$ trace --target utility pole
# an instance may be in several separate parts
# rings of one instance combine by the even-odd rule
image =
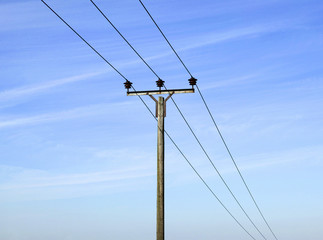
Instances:
[[[165,221],[164,214],[164,154],[165,150],[164,145],[164,119],[166,116],[166,102],[173,94],[178,93],[194,93],[194,85],[196,85],[196,79],[192,77],[189,82],[192,88],[188,89],[177,89],[161,90],[165,82],[160,79],[156,82],[160,90],[140,91],[129,91],[132,85],[132,83],[128,81],[124,83],[127,90],[127,95],[129,96],[148,95],[155,101],[156,105],[156,115],[154,115],[158,118],[157,137],[157,205],[156,234],[156,240],[164,240],[164,225]],[[163,94],[168,94],[168,96],[165,100],[163,96],[159,96],[158,101],[152,95],[161,95]]]
[[[157,146],[157,217],[156,230],[157,240],[164,240],[164,119],[165,115],[164,114],[164,110],[166,105],[166,101],[164,101],[164,98],[160,96],[157,104],[158,104],[157,108],[158,120]]]

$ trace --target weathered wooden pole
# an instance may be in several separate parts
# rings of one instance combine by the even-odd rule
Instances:
[[[164,98],[160,96],[158,100],[157,113],[158,119],[158,123],[157,146],[157,220],[156,224],[157,224],[156,232],[157,240],[164,240],[164,122],[165,112],[164,114],[165,107],[165,103]]]
[[[155,101],[156,105],[156,113],[155,117],[159,118],[158,119],[157,140],[157,204],[156,239],[159,240],[164,240],[164,218],[165,220],[164,211],[164,119],[166,115],[166,104],[167,100],[171,98],[173,94],[180,93],[194,93],[194,86],[196,83],[196,79],[192,77],[189,81],[192,88],[190,89],[171,89],[161,90],[164,82],[160,78],[156,83],[160,90],[141,91],[129,91],[132,87],[132,83],[128,80],[124,83],[127,90],[127,96],[134,96],[147,95],[151,97]],[[159,96],[158,101],[152,95],[163,95],[161,94],[166,94],[169,96],[165,99]]]

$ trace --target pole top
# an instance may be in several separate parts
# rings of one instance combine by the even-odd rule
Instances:
[[[127,92],[127,96],[145,95],[156,95],[169,94],[186,93],[193,93],[195,92],[193,88],[192,90],[191,88],[189,89],[175,89],[161,90],[157,90],[139,91],[129,91]]]

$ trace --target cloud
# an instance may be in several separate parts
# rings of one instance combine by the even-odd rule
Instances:
[[[282,151],[270,152],[265,152],[258,154],[253,154],[240,157],[235,157],[236,162],[243,176],[248,172],[258,173],[262,171],[270,172],[279,169],[290,169],[290,166],[304,168],[304,163],[308,167],[316,168],[317,167],[321,168],[323,160],[323,145],[316,145],[318,146],[301,147]],[[185,185],[197,181],[197,175],[192,171],[183,171],[184,168],[173,166],[173,169],[177,169],[176,172],[171,172],[172,185]],[[194,158],[198,159],[198,157],[191,157],[190,161],[192,162],[194,166],[205,180],[210,184],[213,180],[211,179],[219,179],[218,175],[214,170],[210,163],[206,160],[205,162],[194,162]],[[215,161],[214,162],[221,175],[229,179],[233,174],[238,176],[237,171],[230,159],[222,156]]]
[[[232,78],[224,80],[221,81],[221,80],[214,82],[212,82],[206,85],[202,85],[204,86],[199,88],[202,90],[209,90],[209,89],[225,87],[233,85],[241,84],[245,84],[253,80],[257,75],[255,74],[248,74],[250,75],[246,75]]]
[[[129,104],[131,102],[124,102],[120,103],[100,104],[95,104],[83,107],[80,107],[65,111],[49,113],[37,115],[29,117],[14,118],[14,119],[0,121],[0,129],[2,128],[22,126],[29,125],[33,125],[48,122],[59,121],[63,120],[72,119],[88,116],[102,114],[109,112],[114,107],[118,107]]]
[[[6,200],[45,199],[70,198],[89,195],[98,195],[115,191],[129,191],[147,186],[151,182],[146,179],[156,175],[154,166],[150,164],[144,163],[139,166],[129,166],[117,169],[112,169],[81,173],[57,174],[42,170],[15,167],[4,165],[0,166],[1,180],[0,189],[5,195],[3,200]],[[321,165],[322,146],[314,146],[309,147],[298,148],[272,153],[264,153],[253,155],[245,156],[237,160],[237,164],[242,172],[259,170],[271,167],[292,166],[303,165],[305,161],[307,165]],[[197,180],[195,174],[191,171],[184,171],[180,168],[173,167],[174,171],[171,171],[172,185],[176,184],[185,185]],[[229,160],[222,161],[218,168],[223,175],[230,175],[237,172]],[[209,178],[217,177],[215,173],[208,163],[199,166],[199,172],[205,177]]]
[[[107,72],[108,71],[103,71],[105,72],[98,72],[83,74],[75,76],[59,79],[39,84],[38,85],[28,86],[18,88],[7,90],[0,92],[0,101],[14,100],[14,99],[26,96],[31,95],[37,94],[43,92],[52,88],[71,83],[89,79],[89,78],[103,74]]]
[[[0,186],[0,190],[24,189],[33,188],[42,188],[62,186],[73,185],[80,185],[98,183],[127,180],[147,177],[155,175],[155,172],[145,165],[140,167],[135,167],[127,168],[116,170],[93,172],[77,174],[53,175],[48,173],[44,171],[35,170],[31,169],[21,169],[17,168],[18,172],[11,176],[12,180],[8,183],[2,184]],[[1,168],[8,168],[8,166],[1,166]]]
[[[296,162],[302,163],[306,162],[308,166],[322,162],[323,150],[322,146],[311,146],[309,147],[302,147],[283,151],[275,152],[264,153],[245,156],[239,159],[236,159],[240,170],[243,172],[248,171],[253,171],[270,167],[285,165],[293,164],[294,167]],[[231,163],[226,163],[223,167],[221,173],[224,174],[231,174],[237,171],[233,166],[233,164],[230,168]],[[228,160],[227,162],[232,160]]]
[[[43,11],[39,11],[39,6],[40,6],[39,2],[35,1],[14,2],[7,3],[9,2],[0,4],[0,27],[1,25],[0,31],[24,30],[27,29],[39,28],[48,27],[48,22],[41,21],[47,14]]]
[[[175,48],[178,52],[182,52],[194,49],[225,42],[239,39],[245,37],[257,37],[261,35],[278,31],[286,27],[283,24],[275,23],[264,25],[258,25],[233,29],[220,32],[218,31],[209,32],[209,33],[197,36],[195,34],[193,38],[186,39],[188,38],[183,39],[179,37],[178,38],[177,42],[181,42],[180,43],[181,48]],[[174,53],[170,50],[169,52],[163,53],[159,55],[152,56],[145,58],[148,60],[153,60],[161,58],[166,57]]]
[[[271,32],[276,31],[280,28],[278,27],[269,26],[263,25],[265,26],[255,26],[240,28],[223,32],[222,33],[214,32],[209,33],[201,36],[202,37],[196,37],[194,41],[196,43],[192,44],[189,44],[180,49],[183,50],[181,51],[185,50],[202,47],[205,46],[219,43],[233,40],[242,38],[244,37],[259,36],[259,35]]]
[[[60,199],[65,199],[86,196],[109,194],[113,192],[138,190],[146,187],[152,182],[148,179],[157,174],[148,165],[134,166],[129,166],[122,168],[79,173],[68,173],[62,174],[49,172],[49,171],[0,165],[0,172],[5,174],[1,175],[0,188],[0,201],[5,202],[20,201]]]

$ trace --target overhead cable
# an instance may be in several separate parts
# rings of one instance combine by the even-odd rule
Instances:
[[[259,233],[265,240],[267,240],[266,238],[253,221],[247,213],[228,185],[223,177],[216,167],[208,154],[205,149],[196,135],[188,122],[180,109],[176,103],[172,96],[171,97],[172,101],[176,107],[182,117],[192,133],[196,140],[206,156],[226,187],[236,202],[244,213],[248,219]],[[159,75],[152,68],[136,50],[131,44],[123,35],[118,29],[100,8],[95,4],[93,0],[90,0],[91,2],[101,14],[117,32],[122,38],[137,55],[145,64],[152,72],[152,73],[160,79]],[[183,65],[187,70],[189,72],[182,60],[181,61]],[[168,91],[168,90],[165,85],[166,84],[163,84],[164,88]],[[174,48],[172,47],[173,50],[176,54],[179,57]],[[156,22],[154,23],[158,26]],[[164,34],[163,36],[166,38]]]
[[[143,58],[135,49],[121,33],[114,25],[109,19],[101,10],[94,2],[95,1],[90,0],[91,2],[101,14],[110,24],[119,34],[123,39],[132,49],[138,56],[146,65],[154,74],[158,79],[159,77],[155,71],[151,68]]]
[[[164,34],[162,30],[160,28],[158,24],[157,24],[152,16],[141,0],[139,0],[139,1],[147,13],[150,17],[152,21],[153,21],[155,25],[163,36],[164,38],[167,42],[173,51],[184,67],[191,77],[193,77],[191,73],[182,60],[167,38]]]
[[[233,157],[220,130],[217,125],[211,112],[210,111],[208,106],[200,90],[196,84],[199,93],[208,112],[214,124],[229,155],[234,164],[234,165],[238,172],[246,188],[256,207],[262,218],[272,234],[275,238],[277,240],[279,240],[278,239],[263,214],[261,210],[249,188],[244,178],[241,173],[241,172],[236,163],[236,162]],[[141,0],[139,0],[139,1],[151,19],[162,35],[177,57],[191,77],[193,77],[191,73],[186,66],[183,61],[180,57],[167,38],[154,19],[151,14]]]
[[[252,239],[256,240],[243,226],[234,216],[223,203],[216,195],[205,181],[193,166],[178,146],[165,129],[164,131],[168,137],[172,142],[177,149],[188,163],[190,166],[202,181],[204,184],[221,205],[229,214],[235,221]],[[111,67],[124,79],[127,81],[130,81],[122,74],[108,61],[90,44],[75,30],[58,14],[43,0],[41,0],[60,20],[64,23],[82,40],[96,53]],[[137,95],[150,113],[151,113],[155,120],[157,120],[153,113],[148,106],[141,96]],[[136,90],[132,85],[131,87],[135,92]]]

